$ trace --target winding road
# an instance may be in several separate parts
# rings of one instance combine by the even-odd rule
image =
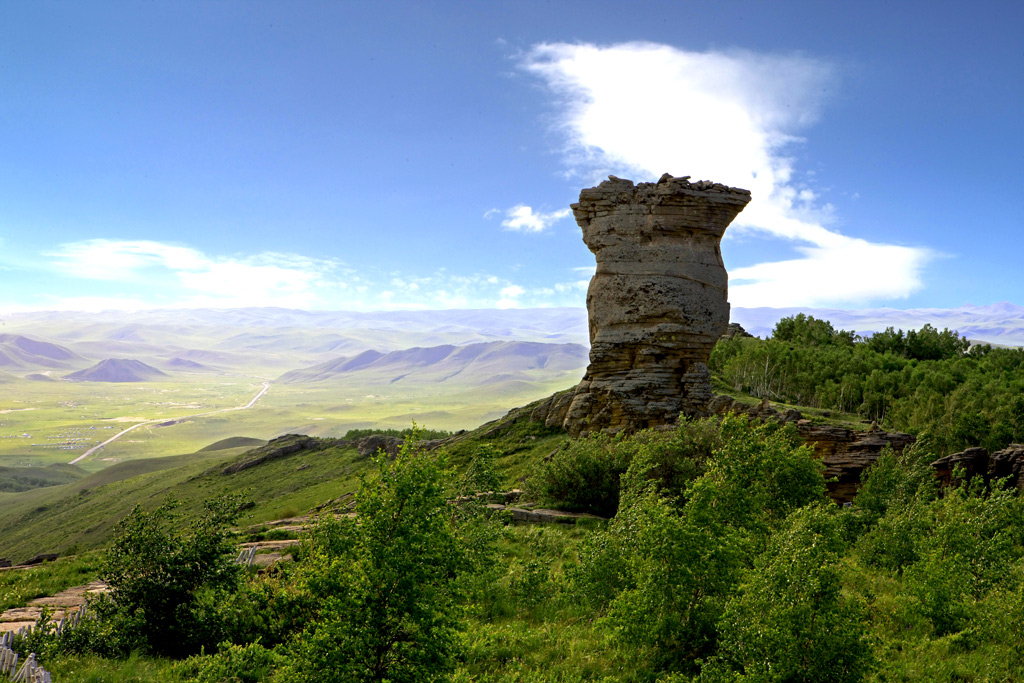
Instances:
[[[141,422],[125,429],[98,445],[91,448],[76,458],[69,462],[69,464],[76,464],[132,431],[143,426],[171,421],[176,421],[221,413],[248,409],[254,406],[267,392],[270,386],[270,382],[264,382],[260,391],[248,403],[244,405],[170,418],[166,417]]]

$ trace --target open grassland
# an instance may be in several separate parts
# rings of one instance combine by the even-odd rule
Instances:
[[[69,462],[128,427],[151,420],[76,464],[87,471],[96,471],[127,460],[190,453],[227,437],[244,436],[265,440],[289,433],[339,437],[354,428],[407,429],[414,422],[431,428],[453,431],[469,429],[505,414],[511,407],[525,404],[577,382],[576,373],[549,374],[539,370],[523,379],[471,386],[461,383],[387,382],[371,385],[347,379],[294,385],[274,384],[250,409],[218,411],[245,405],[260,391],[261,384],[256,377],[230,377],[192,374],[189,381],[164,381],[129,383],[17,382],[0,400],[0,431],[0,466],[37,467]]]
[[[0,466],[43,466],[55,463],[66,463],[133,424],[150,420],[172,421],[184,416],[243,405],[256,395],[261,385],[255,378],[194,375],[182,380],[123,383],[70,382],[63,381],[45,382],[22,381],[6,385],[0,397]],[[178,445],[174,444],[164,452],[173,452]],[[140,452],[135,457],[148,455]],[[84,466],[97,466],[87,462]]]
[[[126,516],[137,503],[152,509],[171,496],[180,502],[184,521],[202,512],[203,501],[229,494],[240,494],[254,505],[246,510],[243,526],[301,515],[358,488],[358,476],[370,466],[370,459],[360,456],[354,448],[333,446],[329,444],[321,450],[305,450],[225,476],[222,470],[252,448],[252,444],[171,456],[125,459],[70,483],[0,495],[0,556],[18,561],[42,552],[70,553],[98,547],[108,542],[116,522]],[[500,488],[518,487],[531,466],[562,446],[569,437],[560,430],[551,430],[538,423],[506,416],[493,424],[451,439],[445,450],[453,467],[463,468],[481,447],[493,451],[501,474]]]

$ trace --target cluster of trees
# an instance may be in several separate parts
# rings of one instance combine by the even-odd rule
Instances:
[[[934,444],[926,438],[899,455],[888,450],[868,473],[853,506],[844,509],[826,500],[821,467],[787,428],[731,418],[683,423],[675,434],[644,434],[635,439],[594,437],[557,452],[537,473],[536,491],[548,491],[550,504],[566,493],[576,508],[606,506],[606,498],[585,498],[598,470],[622,471],[617,514],[605,530],[590,534],[564,573],[560,588],[572,603],[582,605],[637,673],[631,680],[714,682],[725,681],[1018,680],[1024,673],[1024,651],[1019,648],[1019,630],[1024,624],[1024,499],[998,481],[987,487],[981,477],[941,492],[929,465],[936,457]]]
[[[980,445],[995,450],[1024,440],[1024,349],[974,345],[950,330],[939,331],[928,325],[917,331],[904,332],[890,329],[862,340],[850,332],[834,330],[830,323],[800,314],[780,321],[768,340],[736,337],[722,340],[713,351],[709,366],[730,387],[757,397],[804,406],[854,413],[894,429],[919,435],[928,433],[941,454]]]

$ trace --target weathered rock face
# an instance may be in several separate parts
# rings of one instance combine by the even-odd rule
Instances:
[[[1010,485],[1024,491],[1024,444],[1010,444],[1007,448],[990,454],[986,449],[978,447],[969,448],[962,452],[949,455],[930,464],[941,483],[946,486],[959,484],[960,480],[954,476],[954,471],[957,466],[964,467],[964,477],[968,479],[977,475],[982,476],[987,483],[992,481],[1009,477]]]
[[[707,360],[712,348],[728,327],[727,275],[718,246],[725,229],[750,200],[750,192],[706,181],[694,182],[665,174],[657,183],[638,183],[613,177],[596,187],[583,190],[573,210],[586,244],[595,255],[598,265],[587,294],[591,345],[589,369],[573,395],[562,425],[574,436],[594,431],[631,431],[675,422],[680,414],[703,415],[712,396]]]
[[[896,432],[887,432],[874,428],[866,432],[857,432],[845,428],[826,425],[813,425],[804,419],[795,424],[799,434],[814,450],[815,454],[825,466],[824,474],[829,497],[837,503],[844,503],[852,501],[859,489],[863,472],[877,461],[886,446],[891,446],[896,453],[900,453],[916,440],[912,435]]]

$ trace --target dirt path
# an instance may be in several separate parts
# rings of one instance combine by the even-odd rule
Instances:
[[[10,631],[16,631],[24,627],[34,626],[45,608],[51,609],[51,619],[57,621],[76,612],[85,604],[87,595],[102,593],[107,591],[107,585],[101,581],[94,581],[86,585],[72,587],[58,593],[54,596],[39,598],[29,601],[28,605],[24,607],[7,609],[0,617],[0,633]]]

